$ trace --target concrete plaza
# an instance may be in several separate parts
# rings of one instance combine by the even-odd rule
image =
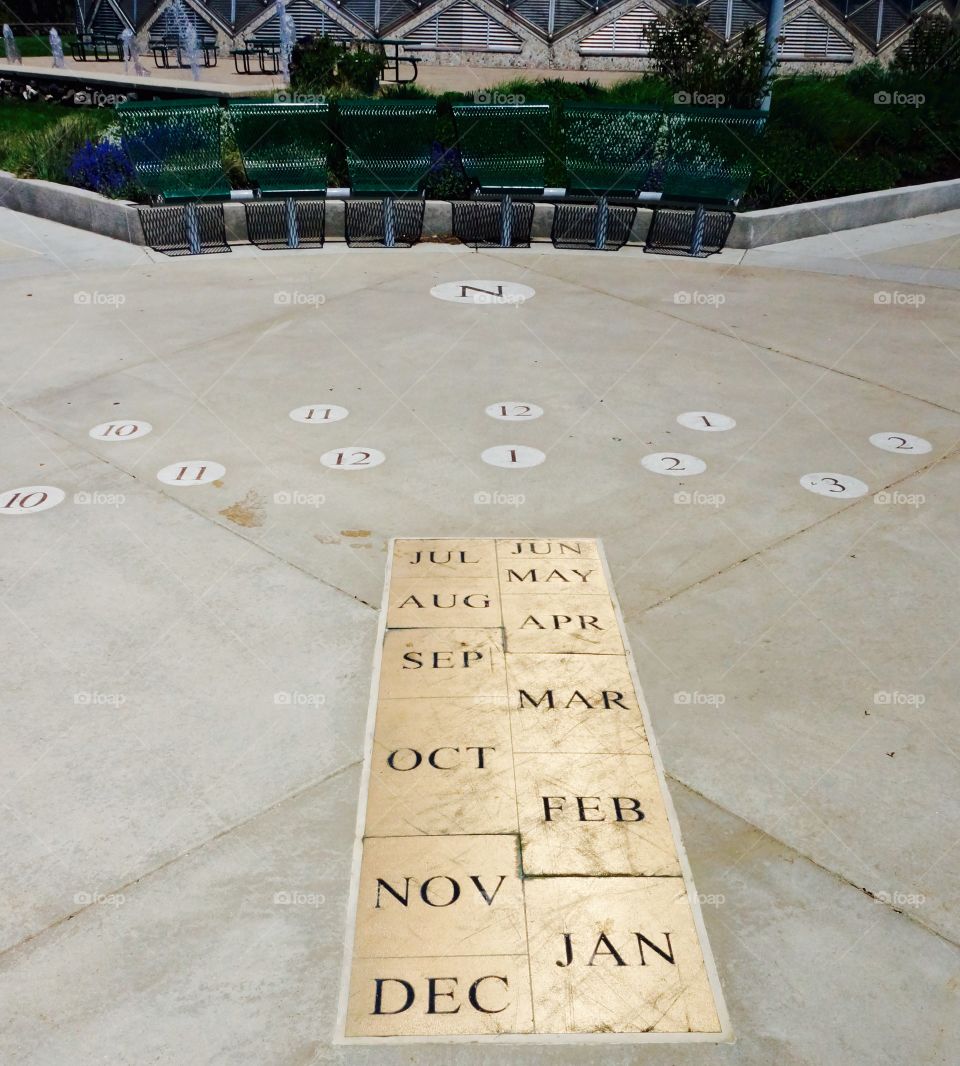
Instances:
[[[510,1063],[682,1066],[929,1066],[954,1062],[960,1033],[957,644],[960,639],[960,355],[960,211],[697,261],[625,251],[611,254],[420,245],[410,250],[256,252],[178,259],[0,210],[2,504],[17,487],[57,486],[64,502],[33,514],[1,515],[4,698],[0,1061],[31,1066],[118,1063],[381,1066]],[[388,538],[596,536],[604,543],[732,1021],[733,1043],[347,1046],[334,1042],[369,691]],[[442,282],[521,283],[535,294],[516,304],[462,304],[430,296]],[[157,471],[192,459],[223,465],[222,477],[188,487],[161,483]],[[546,456],[527,470],[489,466],[480,455],[495,445],[524,445]],[[661,477],[641,460],[675,451],[706,464],[697,476]],[[540,405],[543,416],[525,425],[491,419],[484,408],[507,400]],[[346,471],[320,459],[344,447],[383,452],[380,466]],[[292,420],[289,411],[321,402],[348,408],[348,418],[321,427]],[[110,443],[90,437],[92,426],[149,421],[149,435]],[[805,491],[806,474],[864,482],[864,494]],[[697,432],[676,418],[700,410],[736,420],[727,432]]]

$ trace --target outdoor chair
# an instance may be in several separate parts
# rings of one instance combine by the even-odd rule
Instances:
[[[338,111],[340,131],[346,154],[351,197],[345,203],[345,235],[349,245],[410,246],[421,238],[424,210],[423,187],[431,166],[431,153],[436,131],[436,106],[433,100],[348,100],[339,101]]]
[[[555,247],[619,249],[629,239],[636,216],[638,194],[645,189],[652,173],[665,124],[663,109],[656,106],[600,105],[588,103],[565,103],[561,117],[562,139],[566,172],[566,201],[556,206],[551,236]]]
[[[662,192],[660,205],[654,210],[645,250],[701,257],[720,250],[724,245],[734,220],[733,208],[746,191],[758,154],[766,117],[765,111],[707,107],[676,107],[668,111],[662,166]]]
[[[221,109],[215,100],[192,99],[126,102],[116,105],[122,145],[132,164],[137,182],[149,195],[154,206],[174,202],[173,206],[141,208],[139,213],[147,244],[169,254],[198,254],[211,251],[230,251],[226,241],[222,204],[202,204],[198,201],[229,199],[230,189],[223,169],[221,145]]]
[[[123,102],[117,105],[123,147],[132,163],[138,182],[157,203],[172,200],[212,200],[229,198],[230,188],[223,169],[221,145],[221,109],[216,100],[204,99]]]
[[[466,175],[476,183],[476,189],[471,202],[454,202],[454,234],[466,243],[507,247],[529,244],[534,210],[533,200],[544,193],[547,148],[550,138],[551,113],[549,104],[475,104],[453,104],[452,110],[457,133],[456,142]]]
[[[245,205],[248,234],[252,242],[263,248],[322,246],[324,237],[324,201],[329,179],[328,163],[333,137],[328,123],[329,109],[325,102],[276,103],[265,100],[230,101],[228,113],[236,144],[242,158],[247,179],[261,197],[283,197],[283,202],[256,201]],[[294,197],[310,197],[304,201]]]

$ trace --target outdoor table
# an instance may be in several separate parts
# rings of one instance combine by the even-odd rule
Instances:
[[[245,42],[244,47],[231,50],[237,74],[254,74],[258,72],[251,68],[251,58],[256,56],[260,73],[268,75],[279,73],[280,65],[280,58],[279,41],[265,41]]]
[[[252,56],[257,56],[261,55],[262,47],[248,46],[243,48],[238,48],[232,49],[230,53],[233,58],[235,69],[238,74],[248,74],[257,73],[251,69],[250,62]]]
[[[113,60],[122,60],[122,47],[119,41],[112,38],[107,34],[90,34],[80,35],[71,45],[71,57],[78,62],[85,62],[92,58],[98,62],[105,62]]]
[[[357,45],[376,45],[382,48],[383,54],[383,64],[381,72],[381,80],[390,80],[398,84],[407,84],[416,81],[418,73],[418,66],[419,60],[413,57],[400,55],[400,50],[409,43],[401,39],[375,38],[363,38],[355,40]],[[409,64],[412,68],[412,73],[410,77],[402,78],[400,74],[400,64]]]
[[[259,47],[259,64],[261,73],[266,74],[278,74],[280,69],[280,51],[278,45],[264,44]],[[267,69],[267,60],[270,60],[270,70]]]
[[[183,68],[191,64],[184,62],[182,45],[178,37],[162,37],[149,40],[148,46],[152,51],[155,64],[158,68],[167,69],[171,68],[170,53],[173,52],[176,58],[176,66]],[[198,45],[204,67],[215,67],[217,63],[217,50],[216,41],[211,39],[200,39]]]

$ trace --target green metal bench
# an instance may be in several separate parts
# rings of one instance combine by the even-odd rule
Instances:
[[[654,106],[602,105],[583,103],[565,103],[562,114],[562,128],[568,192],[607,197],[623,196],[632,199],[646,186],[655,163],[658,146],[664,126],[664,109]]]
[[[229,198],[231,190],[223,169],[221,139],[221,109],[216,101],[192,99],[167,101],[127,102],[116,105],[123,147],[131,161],[138,182],[155,202],[193,200],[212,200]]]
[[[743,110],[707,107],[679,107],[668,110],[662,173],[661,205],[654,210],[645,250],[701,256],[723,248],[734,219],[732,208],[744,194],[749,183],[766,120],[766,113],[758,110]]]
[[[328,161],[333,137],[328,121],[329,106],[324,102],[272,102],[264,100],[230,101],[229,114],[235,140],[243,161],[246,176],[261,196],[285,197],[285,203],[256,201],[245,205],[248,238],[261,249],[321,247],[324,241],[325,197],[329,179]],[[295,194],[312,197],[307,201],[293,199]]]
[[[514,204],[514,197],[532,199],[544,194],[546,155],[551,133],[551,110],[549,104],[474,104],[452,105],[457,145],[466,174],[477,184],[473,200],[466,204],[460,203],[454,205],[454,233],[461,241],[475,245],[519,246],[529,244],[533,215],[530,204]]]
[[[436,103],[432,100],[347,100],[339,101],[338,110],[341,133],[346,151],[351,192],[378,195],[417,195],[431,167],[431,149],[436,130]]]
[[[690,201],[728,206],[736,203],[745,192],[751,176],[767,114],[758,110],[742,110],[705,107],[674,108],[667,112],[666,147],[662,193],[664,199]]]
[[[324,103],[275,103],[262,100],[230,101],[228,112],[248,180],[263,195],[286,196],[292,194],[325,194],[328,184],[328,160],[333,137],[328,124],[328,105]]]
[[[550,106],[546,104],[501,105],[489,104],[454,104],[452,108],[457,135],[456,143],[467,175],[475,180],[481,192],[504,194],[542,195],[545,183],[546,152],[550,139]]]
[[[422,230],[424,203],[421,191],[431,167],[431,152],[436,132],[436,103],[432,100],[347,100],[338,103],[339,127],[346,154],[351,196],[346,202],[345,228],[347,243],[353,245],[409,246],[419,240]]]
[[[655,106],[601,105],[589,103],[565,103],[561,120],[566,172],[567,198],[585,198],[595,201],[593,205],[566,203],[556,206],[551,237],[556,247],[618,249],[629,238],[637,212],[636,201],[639,192],[645,188],[653,171],[665,125],[663,109]],[[611,206],[609,200],[628,200],[626,205]]]

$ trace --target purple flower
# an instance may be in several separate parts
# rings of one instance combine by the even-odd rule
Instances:
[[[101,141],[95,144],[88,139],[83,146],[76,151],[67,168],[67,178],[70,184],[110,196],[115,196],[134,183],[134,172],[128,157],[121,147],[108,141]]]

